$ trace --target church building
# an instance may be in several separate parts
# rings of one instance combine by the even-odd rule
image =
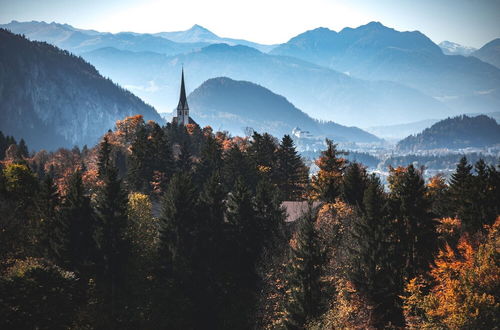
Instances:
[[[185,126],[188,124],[196,124],[196,123],[189,115],[189,108],[186,95],[184,77],[184,72],[182,67],[181,82],[180,93],[180,97],[179,102],[177,108],[177,116],[173,118],[173,123],[176,124]]]

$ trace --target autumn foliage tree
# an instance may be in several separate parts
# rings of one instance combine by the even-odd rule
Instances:
[[[500,286],[500,266],[499,261],[500,253],[498,248],[500,243],[500,217],[492,226],[486,227],[488,233],[474,237],[464,234],[456,247],[446,246],[437,256],[427,278],[422,276],[412,279],[406,287],[406,292],[404,309],[409,326],[421,328],[484,329],[492,329],[498,326],[500,319],[500,302],[499,298]]]

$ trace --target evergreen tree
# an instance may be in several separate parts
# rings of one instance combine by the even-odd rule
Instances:
[[[233,292],[233,295],[228,297],[227,306],[227,314],[232,316],[228,319],[229,324],[245,328],[250,327],[250,318],[255,308],[256,296],[255,292],[257,283],[256,264],[260,250],[259,249],[258,225],[250,193],[240,177],[236,183],[235,187],[229,195],[227,202],[226,217],[230,227],[227,233],[227,244],[228,256],[227,263],[229,279],[228,280],[227,290]]]
[[[493,223],[496,218],[499,214],[500,205],[500,199],[495,198],[498,190],[498,186],[496,182],[498,173],[494,167],[488,167],[482,158],[475,164],[474,168],[476,175],[471,177],[471,187],[468,188],[471,190],[471,209],[469,213],[471,214],[470,221],[467,225],[467,229],[473,232],[483,229],[485,225],[489,225]]]
[[[324,262],[324,254],[321,249],[317,233],[314,227],[316,213],[310,208],[308,212],[299,221],[294,246],[291,250],[291,259],[288,267],[287,282],[289,295],[287,301],[285,315],[285,326],[289,329],[302,329],[306,323],[321,313],[321,282],[320,278]]]
[[[472,166],[468,164],[467,159],[464,155],[457,165],[456,171],[451,176],[449,193],[450,193],[451,204],[450,207],[454,215],[458,217],[461,221],[465,230],[469,230],[475,227],[474,222],[476,221],[472,212],[472,184],[473,176],[471,172]]]
[[[352,246],[350,250],[352,264],[348,269],[348,276],[357,289],[367,300],[372,309],[370,325],[376,328],[382,328],[390,323],[399,326],[403,325],[402,311],[399,307],[400,272],[394,263],[395,257],[395,243],[392,233],[394,229],[388,214],[387,203],[382,187],[378,178],[374,176],[369,176],[363,198],[362,210],[351,226]]]
[[[220,172],[222,165],[222,148],[219,142],[210,134],[210,135],[204,137],[203,143],[201,151],[201,161],[197,164],[195,173],[196,183],[201,186],[207,180],[216,172]]]
[[[198,200],[199,217],[200,225],[200,232],[198,236],[199,252],[199,259],[197,263],[198,270],[193,285],[195,286],[194,290],[197,295],[195,298],[199,307],[199,318],[204,320],[206,328],[210,325],[214,328],[223,328],[227,316],[225,315],[227,296],[227,280],[231,278],[228,275],[232,270],[228,268],[227,262],[228,258],[227,244],[225,235],[226,227],[224,220],[225,203],[224,200],[226,196],[220,177],[216,172],[205,183]]]
[[[29,157],[29,153],[28,148],[24,140],[25,139],[21,139],[18,146],[18,151],[21,158],[27,158]]]
[[[313,177],[312,186],[313,190],[318,198],[327,202],[333,202],[340,195],[342,178],[345,168],[346,160],[340,156],[348,154],[346,152],[337,150],[337,145],[333,143],[334,142],[326,138],[327,149],[321,152],[321,156],[316,160],[316,164],[319,168],[317,175]]]
[[[412,164],[398,174],[393,174],[389,179],[391,187],[392,211],[399,224],[399,241],[401,245],[399,249],[404,259],[404,265],[406,277],[410,279],[427,270],[432,260],[436,245],[436,241],[435,224],[430,211],[431,204],[427,196],[427,191],[421,171],[416,170]]]
[[[116,327],[119,322],[123,320],[124,314],[120,315],[119,311],[124,307],[119,305],[124,302],[123,296],[127,291],[125,287],[127,271],[126,266],[128,261],[129,251],[129,245],[126,237],[127,219],[127,204],[128,200],[126,192],[122,187],[121,181],[118,177],[118,171],[109,157],[103,160],[102,165],[104,175],[102,176],[103,184],[97,192],[96,201],[97,229],[98,256],[97,287],[101,297],[102,310],[106,312],[106,316],[100,320],[101,326],[110,327]]]
[[[89,268],[93,262],[95,249],[94,232],[94,219],[89,197],[85,193],[82,180],[82,173],[78,168],[70,177],[68,185],[68,191],[63,201],[61,208],[60,217],[56,223],[52,242],[50,244],[52,251],[56,254],[60,264],[72,270],[88,275]]]
[[[248,150],[250,156],[254,163],[254,166],[258,169],[258,173],[263,177],[271,180],[276,183],[277,158],[276,156],[277,144],[274,137],[267,133],[261,135],[255,132],[252,137],[253,140]]]
[[[222,173],[226,191],[231,191],[235,186],[237,179],[241,179],[251,191],[254,191],[257,183],[257,169],[253,166],[251,161],[247,154],[242,152],[238,146],[233,145],[227,152],[224,158]]]
[[[155,155],[151,149],[151,144],[148,139],[149,134],[146,127],[140,127],[138,130],[134,140],[131,146],[131,154],[129,158],[127,181],[130,188],[135,191],[145,192],[149,192],[149,183],[152,178],[152,159]]]
[[[363,199],[364,193],[367,183],[367,176],[366,169],[360,164],[356,162],[352,162],[346,167],[345,172],[343,179],[343,196],[345,201],[350,204],[356,206],[363,207]]]
[[[99,145],[98,160],[97,164],[98,166],[98,176],[101,180],[102,179],[106,176],[106,168],[108,160],[111,158],[111,146],[109,143],[107,135],[106,134],[103,138],[103,139]]]
[[[179,157],[177,161],[177,170],[182,173],[191,173],[193,168],[192,154],[191,149],[191,145],[190,140],[188,135],[187,138],[183,140],[182,144],[180,144],[180,152]]]
[[[300,199],[302,194],[304,191],[304,187],[307,182],[308,170],[303,161],[296,151],[292,138],[288,135],[285,134],[277,150],[277,163],[276,176],[278,185],[283,195],[283,200],[295,200]]]
[[[151,166],[153,171],[158,171],[164,173],[167,177],[171,177],[175,170],[175,166],[171,146],[164,131],[158,124],[154,123],[152,128],[150,141],[151,141],[152,162]]]

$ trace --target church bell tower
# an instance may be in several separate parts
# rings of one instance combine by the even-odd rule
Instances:
[[[177,108],[177,124],[186,126],[189,122],[189,107],[187,101],[185,89],[184,76],[183,67],[182,69],[181,82],[180,97],[179,102]]]

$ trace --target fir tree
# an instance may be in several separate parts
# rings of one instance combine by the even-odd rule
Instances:
[[[127,181],[129,186],[132,190],[144,192],[149,191],[149,183],[152,177],[152,169],[151,167],[152,163],[151,159],[154,155],[151,149],[151,144],[148,139],[148,133],[146,127],[140,127],[131,146],[131,154],[129,158]]]
[[[90,205],[90,199],[85,193],[82,180],[82,172],[78,169],[72,175],[69,180],[68,187],[68,191],[63,201],[59,218],[56,225],[54,238],[51,244],[51,248],[57,256],[61,264],[73,270],[76,270],[83,274],[88,274],[89,268],[93,262],[93,258],[95,250],[94,231],[94,221],[92,209]]]
[[[102,179],[106,176],[106,168],[108,161],[111,157],[111,146],[109,143],[107,135],[106,134],[103,138],[103,139],[99,145],[98,159],[97,163],[98,167],[98,176],[101,180]]]
[[[304,185],[306,184],[307,180],[308,171],[304,163],[301,158],[297,153],[292,138],[288,135],[285,134],[277,150],[277,163],[276,176],[278,185],[283,195],[284,200],[296,200],[300,198],[304,190]]]
[[[399,224],[399,241],[401,245],[400,249],[405,261],[405,269],[407,278],[412,278],[428,269],[436,247],[436,242],[435,223],[430,212],[431,205],[427,195],[427,191],[421,171],[416,170],[411,164],[397,177],[392,176],[389,179],[391,186],[392,211]]]
[[[106,311],[106,316],[102,320],[102,326],[111,327],[116,327],[118,323],[123,317],[123,315],[119,315],[120,305],[123,301],[123,296],[126,292],[125,288],[127,271],[126,266],[128,261],[129,251],[129,245],[126,238],[127,218],[127,204],[128,200],[126,192],[122,187],[121,181],[118,177],[118,171],[109,157],[103,160],[102,165],[104,170],[104,174],[102,178],[103,184],[97,192],[96,201],[97,228],[98,258],[97,287],[101,295],[102,310]]]
[[[249,321],[255,307],[256,296],[255,292],[257,283],[256,264],[260,249],[259,245],[258,226],[250,192],[240,177],[233,190],[229,195],[227,202],[226,216],[229,227],[227,234],[227,248],[228,252],[227,265],[227,272],[228,276],[227,281],[227,289],[235,294],[229,297],[226,302],[227,310],[227,314],[231,315],[228,321],[234,326],[239,326],[245,328],[250,327]]]
[[[316,213],[310,208],[308,212],[299,221],[294,246],[291,250],[291,259],[288,267],[287,282],[289,292],[287,301],[284,322],[287,329],[302,329],[307,322],[318,316],[321,310],[321,276],[324,263],[324,254],[321,249],[317,233],[314,227]]]
[[[21,158],[27,158],[29,157],[29,153],[28,148],[24,140],[25,139],[21,139],[18,146],[18,151]]]
[[[364,191],[366,187],[367,182],[367,176],[366,169],[360,164],[356,162],[352,162],[346,167],[345,172],[343,179],[343,196],[345,201],[350,204],[356,206],[363,207],[363,201]]]
[[[368,180],[366,189],[363,198],[362,212],[355,220],[351,227],[352,246],[350,250],[352,266],[348,267],[350,280],[367,300],[372,309],[370,324],[376,328],[382,328],[389,324],[402,326],[402,313],[399,307],[399,300],[398,296],[400,287],[399,279],[401,274],[394,263],[395,243],[392,234],[394,230],[388,214],[387,204],[380,181],[374,176],[370,176]]]
[[[172,306],[176,314],[173,318],[177,321],[170,320],[165,322],[174,322],[175,327],[194,327],[196,320],[197,303],[195,297],[199,294],[195,292],[198,284],[194,281],[198,265],[200,254],[199,244],[200,226],[196,204],[197,200],[194,186],[188,173],[177,173],[173,177],[163,198],[160,220],[159,265],[159,286],[163,289],[164,293],[161,299],[163,305]]]
[[[253,161],[255,166],[262,177],[272,180],[276,183],[277,158],[276,156],[277,144],[274,138],[270,134],[266,133],[262,135],[255,132],[252,137],[253,140],[248,150],[249,155]]]
[[[451,176],[449,193],[450,193],[451,204],[450,206],[453,211],[454,215],[458,217],[462,222],[465,229],[468,230],[476,226],[472,224],[476,221],[472,213],[472,183],[473,177],[471,172],[472,166],[468,164],[467,159],[464,155],[457,165],[456,171]]]
[[[316,160],[316,164],[319,168],[317,175],[313,177],[312,184],[312,188],[318,198],[327,202],[333,202],[336,198],[340,196],[342,178],[346,164],[346,160],[340,156],[348,154],[346,152],[337,150],[337,145],[333,143],[334,142],[326,138],[327,149],[321,152],[321,156]]]
[[[202,147],[201,152],[201,160],[197,165],[195,175],[196,181],[200,186],[207,180],[216,172],[220,172],[222,165],[222,148],[220,144],[212,135],[209,135],[204,138]]]
[[[242,152],[238,146],[233,145],[227,152],[224,158],[222,174],[224,181],[226,191],[231,191],[235,186],[237,179],[241,179],[251,191],[254,191],[257,183],[257,170],[253,165],[247,154]]]

